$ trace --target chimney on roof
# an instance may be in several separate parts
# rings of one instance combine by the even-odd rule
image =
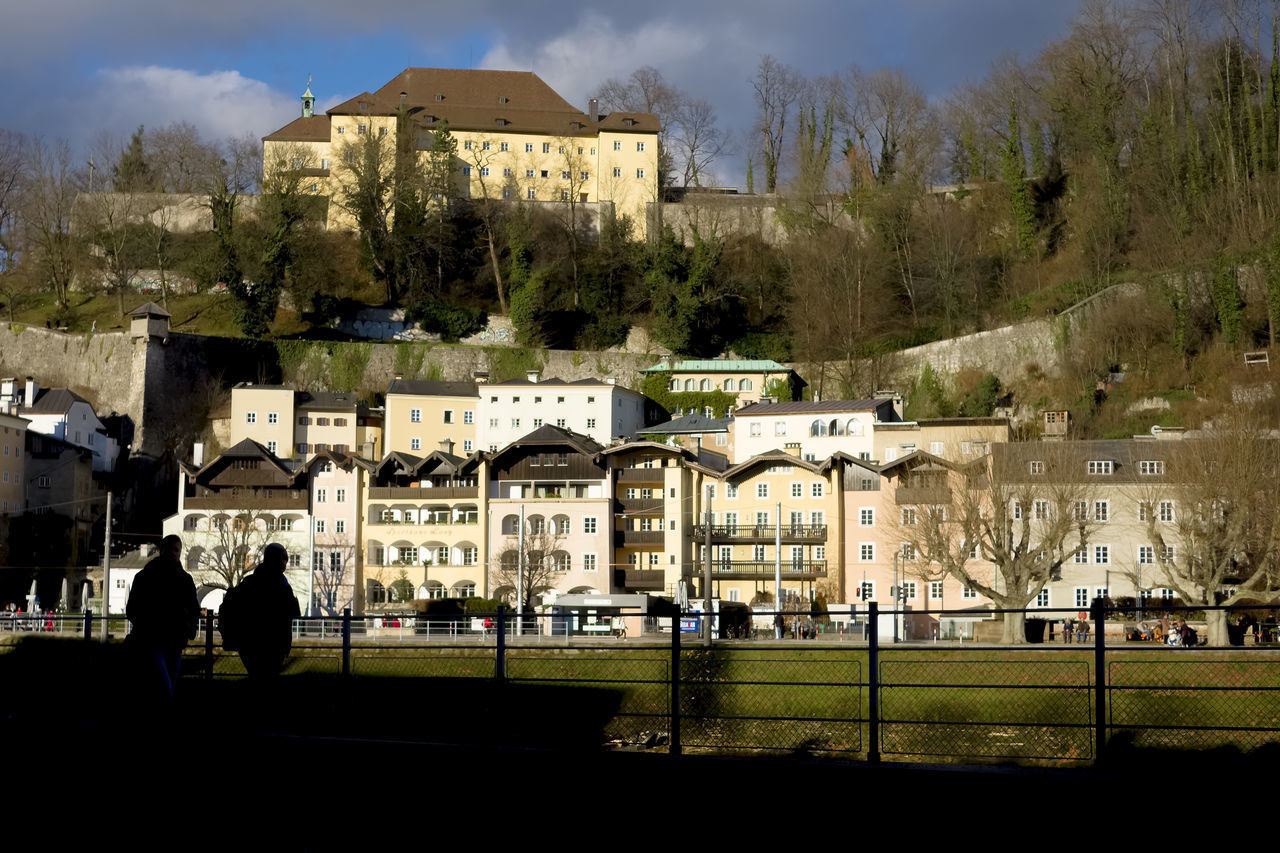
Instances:
[[[33,406],[35,398],[39,391],[39,385],[31,376],[27,376],[25,382],[24,405],[28,407]]]
[[[195,442],[192,446],[192,458],[193,464],[197,467],[203,466],[204,462],[205,447],[203,442]]]
[[[762,395],[759,399],[759,404],[772,404],[776,403],[776,398],[771,395]]]
[[[893,407],[897,420],[901,421],[904,414],[904,403],[902,395],[898,392],[893,390],[878,390],[874,393],[876,398],[887,398],[891,399],[893,403]]]
[[[473,379],[476,384],[487,384],[489,377],[489,371],[475,371],[473,374]]]
[[[442,452],[453,456],[453,450],[456,442],[449,438],[444,438],[439,443],[439,447]]]
[[[399,104],[402,109],[407,105],[407,92],[401,91],[399,94]]]
[[[798,458],[801,456],[801,444],[798,442],[789,442],[784,444],[784,450],[787,454],[792,455]]]
[[[587,112],[592,122],[599,120],[599,101],[595,98],[591,98],[588,103],[588,108]]]
[[[526,377],[528,381],[535,384],[539,381],[540,371],[536,369],[526,370]]]

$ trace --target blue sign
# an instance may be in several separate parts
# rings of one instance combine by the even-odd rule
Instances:
[[[682,616],[680,626],[681,633],[697,633],[699,630],[699,623],[700,619],[697,617],[686,618]]]

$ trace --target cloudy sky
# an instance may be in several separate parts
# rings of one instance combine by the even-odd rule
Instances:
[[[360,0],[218,0],[201,4],[159,0],[0,0],[0,122],[13,130],[50,139],[65,138],[83,152],[104,131],[125,139],[135,126],[189,121],[207,137],[267,134],[298,115],[298,98],[309,78],[321,108],[378,87],[407,66],[498,68],[535,71],[570,101],[583,107],[600,82],[652,64],[680,88],[715,103],[722,126],[740,132],[752,119],[750,78],[762,54],[771,54],[808,75],[829,74],[856,64],[864,68],[901,67],[935,98],[959,84],[982,79],[992,61],[1010,52],[1033,57],[1045,44],[1065,36],[1079,0],[723,0],[559,0],[553,4],[517,0]],[[742,170],[722,163],[723,173]]]

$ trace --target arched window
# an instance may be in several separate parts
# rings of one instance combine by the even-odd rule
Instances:
[[[837,436],[845,434],[840,423],[837,419],[833,419],[828,426],[828,434],[832,436]]]
[[[692,379],[686,379],[684,383],[684,391],[694,391],[696,387],[695,381]]]
[[[712,381],[708,379],[704,379],[700,381],[699,390],[705,392],[712,390]]]
[[[753,387],[751,379],[743,379],[739,384],[739,391],[751,391]]]
[[[731,378],[723,380],[723,390],[727,392],[732,392],[737,390],[737,384],[735,380]]]
[[[669,385],[669,391],[680,391],[680,381],[677,379],[671,379]]]
[[[502,525],[502,535],[514,536],[519,534],[519,517],[515,515],[508,515],[503,518]]]
[[[827,425],[823,422],[819,420],[816,420],[811,423],[810,430],[810,435],[816,437],[825,436],[827,433]]]
[[[863,435],[863,426],[860,420],[855,418],[848,421],[847,428],[847,434],[853,436],[859,436]]]

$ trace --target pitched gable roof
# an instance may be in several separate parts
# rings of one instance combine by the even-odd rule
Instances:
[[[57,413],[64,414],[69,411],[75,403],[80,402],[92,406],[83,397],[65,388],[45,388],[38,392],[32,405],[28,407],[22,407],[21,412],[25,414]]]

